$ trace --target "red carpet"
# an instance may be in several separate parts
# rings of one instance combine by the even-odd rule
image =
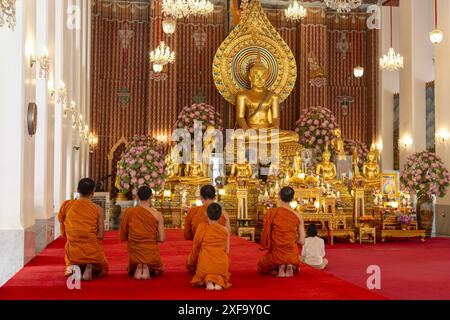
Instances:
[[[318,271],[306,266],[302,267],[300,274],[290,279],[280,279],[256,274],[256,264],[261,254],[257,245],[238,238],[233,238],[231,245],[231,258],[232,288],[223,292],[207,292],[203,289],[190,287],[191,276],[185,270],[185,260],[190,250],[191,243],[183,240],[181,231],[168,231],[167,242],[161,246],[162,259],[165,267],[165,274],[150,281],[137,281],[129,278],[125,271],[127,264],[126,244],[120,243],[116,232],[108,233],[104,242],[105,249],[110,265],[110,272],[107,277],[87,283],[83,282],[81,290],[68,291],[64,275],[64,240],[60,239],[52,244],[0,289],[0,300],[27,300],[31,299],[44,300],[89,300],[93,299],[116,300],[223,300],[319,300],[356,299],[360,300],[385,299],[383,297],[329,274]]]
[[[440,299],[450,300],[450,239],[440,239],[428,239],[424,244],[414,239],[398,242],[390,242],[373,245],[358,245],[339,244],[327,248],[327,255],[330,261],[328,272],[338,277],[351,282],[359,286],[366,286],[367,275],[366,270],[369,265],[378,265],[381,269],[381,289],[376,292],[391,299],[435,300]]]

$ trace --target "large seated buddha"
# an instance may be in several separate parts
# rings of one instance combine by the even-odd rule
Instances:
[[[246,133],[246,142],[257,142],[264,144],[279,143],[280,154],[293,157],[299,150],[299,137],[296,132],[280,130],[280,104],[287,99],[296,84],[297,74],[297,65],[292,51],[270,22],[258,0],[251,0],[248,8],[243,11],[240,22],[227,37],[217,50],[213,63],[213,76],[215,84],[220,94],[232,105],[236,105],[236,125]]]
[[[255,129],[257,134],[257,139],[260,141],[286,143],[292,142],[297,143],[299,139],[298,133],[291,131],[285,131],[279,130],[280,122],[280,99],[278,95],[266,88],[266,81],[268,73],[267,69],[258,56],[256,60],[250,68],[248,77],[251,85],[250,89],[245,89],[239,92],[236,97],[236,114],[238,126],[244,130]],[[266,130],[257,130],[259,129],[268,129]]]

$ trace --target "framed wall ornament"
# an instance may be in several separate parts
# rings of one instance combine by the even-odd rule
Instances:
[[[38,109],[37,104],[33,102],[28,103],[27,116],[27,126],[28,134],[33,137],[36,133],[37,129]]]

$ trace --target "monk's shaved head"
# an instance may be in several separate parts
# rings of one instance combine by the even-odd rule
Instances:
[[[222,214],[222,208],[219,204],[215,203],[214,203],[210,205],[209,205],[207,209],[208,218],[213,221],[218,221],[220,218]]]
[[[214,200],[216,195],[216,193],[215,188],[211,185],[206,185],[201,188],[200,193],[201,197],[205,200]]]
[[[140,201],[146,201],[150,199],[152,195],[152,190],[147,186],[143,186],[139,188],[137,194]]]
[[[85,178],[79,181],[77,190],[80,195],[84,197],[88,197],[94,193],[95,187],[95,183],[92,179],[88,178]]]
[[[285,203],[289,203],[293,201],[295,194],[295,192],[293,188],[289,187],[286,187],[282,188],[280,193],[279,195],[281,200]]]

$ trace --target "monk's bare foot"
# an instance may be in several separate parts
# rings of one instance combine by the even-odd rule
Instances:
[[[208,291],[212,291],[215,290],[215,287],[213,283],[212,282],[208,282],[206,286],[206,290]]]
[[[214,286],[214,290],[219,291],[223,290],[223,289],[220,285],[216,284]]]
[[[285,271],[286,265],[281,265],[281,267],[280,265],[278,269],[278,273],[277,277],[286,277],[286,275]]]
[[[286,277],[292,277],[294,276],[294,272],[293,267],[292,265],[287,265],[286,270]]]
[[[87,266],[86,264],[86,268],[84,272],[82,280],[83,279],[85,281],[91,281],[93,280],[92,275],[92,264],[88,264]]]
[[[143,264],[142,279],[145,280],[151,280],[151,277],[150,272],[148,267],[149,266],[145,264],[144,266]]]
[[[134,277],[137,280],[141,280],[142,278],[143,267],[142,264],[139,264],[136,269]]]

